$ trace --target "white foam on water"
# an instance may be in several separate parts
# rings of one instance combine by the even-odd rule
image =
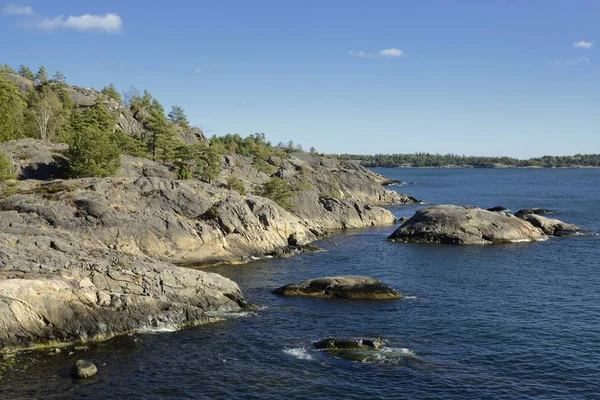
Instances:
[[[513,239],[515,240],[510,240],[511,243],[518,243],[531,242],[531,240],[529,239]]]
[[[210,312],[206,312],[206,315],[213,317],[219,317],[225,319],[234,319],[245,318],[258,315],[257,314],[257,313],[253,311],[243,311],[233,312],[213,311],[208,311]]]
[[[292,356],[300,360],[313,360],[314,358],[313,356],[309,354],[306,348],[292,348],[290,349],[284,349],[283,351],[284,353]]]
[[[388,347],[380,350],[380,353],[385,354],[390,354],[407,357],[415,357],[416,355],[414,352],[407,348],[400,348]]]
[[[415,299],[418,297],[416,296],[405,296],[404,299]]]
[[[416,356],[414,352],[407,348],[398,348],[388,347],[376,352],[373,352],[372,356],[366,358],[361,362],[366,363],[390,363],[395,364],[406,358],[415,358]]]
[[[172,325],[168,325],[170,326],[154,327],[148,327],[140,329],[136,332],[146,334],[153,334],[170,333],[175,332],[179,330],[180,329]]]

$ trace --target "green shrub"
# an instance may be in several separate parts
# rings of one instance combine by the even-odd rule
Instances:
[[[200,216],[201,219],[207,221],[213,220],[217,220],[219,217],[218,205],[212,205],[206,212]]]
[[[259,194],[272,200],[276,203],[281,207],[287,210],[292,209],[293,205],[291,199],[293,193],[288,183],[284,180],[276,177],[271,177],[268,181],[264,183],[262,188]]]
[[[234,175],[230,175],[227,180],[228,189],[237,191],[240,194],[245,196],[246,192],[244,184],[238,177]]]
[[[179,167],[177,179],[182,180],[189,180],[193,178],[193,175],[191,171],[188,166],[184,165],[183,165]]]
[[[0,152],[0,181],[4,181],[9,180],[17,178],[16,177],[14,172],[13,163],[10,157],[4,152]]]

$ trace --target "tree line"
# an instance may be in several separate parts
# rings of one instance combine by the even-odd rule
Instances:
[[[351,160],[360,161],[363,166],[370,167],[447,167],[451,166],[483,168],[505,167],[531,167],[554,168],[583,167],[600,167],[600,154],[578,154],[571,156],[547,156],[525,159],[520,159],[508,157],[485,157],[450,154],[445,155],[425,153],[417,153],[413,154],[385,154],[367,155],[349,154],[333,155],[341,160]]]

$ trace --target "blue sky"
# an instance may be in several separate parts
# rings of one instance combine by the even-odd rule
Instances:
[[[555,0],[423,1],[295,1],[289,0],[217,1],[47,1],[0,1],[0,63],[25,64],[35,69],[43,63],[50,72],[61,70],[72,84],[100,88],[111,82],[120,90],[147,89],[169,109],[172,104],[181,104],[192,122],[211,134],[264,132],[272,142],[293,140],[307,148],[314,145],[319,151],[360,153],[429,152],[527,157],[548,154],[600,153],[600,1]]]

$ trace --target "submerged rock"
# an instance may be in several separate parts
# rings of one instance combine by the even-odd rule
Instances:
[[[566,223],[557,219],[553,219],[534,214],[527,214],[520,217],[534,226],[542,230],[546,234],[552,236],[584,235],[594,235],[594,233],[577,225]]]
[[[404,296],[379,280],[374,278],[358,276],[335,276],[333,277],[327,277],[311,279],[295,284],[289,284],[273,290],[273,293],[284,296],[310,296],[328,298],[361,299],[373,300],[398,299]]]
[[[483,209],[450,205],[440,205],[426,208],[419,210],[390,236],[389,240],[393,241],[427,243],[467,244],[480,244],[542,241],[547,239],[546,235],[526,221],[506,213],[488,211]]]
[[[321,350],[329,350],[342,349],[346,350],[351,349],[366,349],[377,350],[381,349],[384,345],[384,341],[380,339],[349,339],[327,338],[328,339],[323,339],[314,343],[314,348]]]
[[[89,361],[85,360],[78,360],[75,364],[72,370],[72,375],[77,378],[81,379],[85,379],[93,376],[97,374],[97,368],[95,364]]]

